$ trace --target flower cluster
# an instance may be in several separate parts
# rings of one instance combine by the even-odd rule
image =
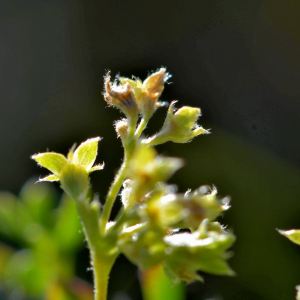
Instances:
[[[107,195],[106,201],[101,209],[96,200],[90,201],[86,200],[89,187],[88,173],[102,169],[103,165],[94,166],[99,138],[90,139],[80,145],[76,150],[72,149],[66,158],[60,154],[46,152],[31,157],[42,166],[50,170],[53,174],[40,180],[53,181],[59,180],[63,189],[76,200],[93,259],[97,254],[97,265],[102,261],[104,270],[112,265],[117,255],[122,252],[128,259],[142,268],[147,268],[162,263],[168,277],[175,283],[182,280],[188,282],[203,279],[197,274],[198,270],[217,275],[234,275],[226,260],[231,256],[228,251],[235,239],[234,235],[217,222],[216,218],[229,208],[228,198],[218,199],[216,187],[202,187],[194,191],[183,194],[177,193],[175,187],[166,183],[175,172],[184,165],[182,159],[158,155],[153,146],[170,141],[177,143],[187,143],[197,135],[210,133],[197,124],[197,120],[200,115],[200,109],[186,106],[174,111],[175,100],[169,107],[165,121],[160,131],[151,137],[145,138],[140,136],[157,107],[163,104],[159,102],[166,80],[171,76],[162,68],[144,80],[118,77],[119,83],[111,83],[110,72],[105,76],[104,97],[108,104],[119,109],[125,114],[126,118],[116,122],[115,127],[117,134],[121,138],[125,153],[124,161]],[[118,195],[121,195],[123,207],[114,221],[110,221],[110,215],[113,204]],[[96,278],[104,276],[101,268]],[[136,125],[140,114],[141,116],[140,124]],[[98,272],[96,266],[94,272]]]

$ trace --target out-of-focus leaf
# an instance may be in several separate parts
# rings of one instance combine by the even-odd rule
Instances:
[[[70,293],[76,297],[76,300],[93,300],[94,298],[93,286],[86,282],[78,278],[76,278],[70,282],[67,287],[68,291],[70,291]]]
[[[4,276],[8,279],[16,286],[21,286],[25,289],[26,293],[36,296],[42,295],[46,285],[47,279],[41,272],[42,268],[36,262],[34,254],[31,250],[27,249],[26,250],[18,251],[13,255],[12,255],[4,269]]]
[[[0,195],[0,233],[5,235],[7,237],[14,238],[18,238],[18,229],[16,221],[16,215],[15,213],[18,199],[12,194],[8,192],[1,192]]]
[[[67,293],[63,286],[57,282],[56,282],[49,284],[46,291],[46,295],[45,299],[48,300],[75,300],[74,298],[67,294]]]
[[[30,179],[32,180],[27,181],[21,190],[20,194],[20,198],[28,208],[28,210],[34,221],[47,227],[51,225],[53,221],[51,217],[51,212],[56,204],[55,195],[53,190],[49,184],[43,183],[35,184],[36,180]]]
[[[3,271],[10,257],[14,254],[14,250],[11,248],[1,243],[0,244],[0,280],[3,276]]]
[[[150,269],[142,271],[142,288],[144,300],[185,300],[185,286],[182,282],[176,285],[173,284],[170,280],[165,274],[161,265],[158,265]]]
[[[53,238],[58,244],[60,248],[64,251],[71,251],[77,248],[82,242],[84,238],[81,229],[80,218],[79,220],[76,204],[74,200],[70,197],[68,195],[64,194],[61,202],[59,207],[56,212],[57,220],[53,232]]]

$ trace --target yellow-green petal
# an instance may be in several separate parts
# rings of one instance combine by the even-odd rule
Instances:
[[[126,85],[124,84],[129,83],[132,88],[135,88],[137,85],[136,81],[133,80],[128,78],[122,77],[118,77],[118,79],[121,83],[122,85]]]
[[[59,181],[59,177],[56,175],[51,175],[47,176],[38,180],[38,182],[47,181],[53,182],[54,181]]]
[[[293,229],[291,230],[286,231],[282,230],[278,230],[278,232],[286,237],[291,241],[299,245],[300,245],[300,230],[297,230]]]
[[[42,153],[35,155],[34,154],[31,158],[33,159],[39,164],[43,167],[46,168],[56,175],[59,175],[62,169],[67,163],[68,162],[66,158],[66,157],[61,154],[56,153],[46,152],[47,153]]]
[[[85,168],[88,172],[90,170],[95,161],[97,155],[98,147],[98,142],[102,139],[99,137],[95,137],[97,138],[91,138],[84,142],[78,147],[74,153],[73,159],[73,163],[78,164]]]

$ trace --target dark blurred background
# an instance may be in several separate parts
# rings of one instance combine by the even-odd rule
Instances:
[[[98,162],[106,161],[106,170],[91,175],[95,190],[103,197],[122,159],[122,149],[111,124],[120,117],[119,112],[106,106],[102,96],[103,76],[108,69],[127,77],[133,75],[145,79],[149,72],[163,66],[173,75],[162,96],[163,101],[179,100],[178,106],[187,105],[201,107],[203,115],[199,122],[206,128],[211,128],[212,135],[199,137],[189,144],[165,144],[157,149],[167,155],[184,157],[187,165],[170,180],[178,185],[181,192],[205,184],[215,184],[222,196],[232,196],[232,208],[221,221],[234,231],[238,238],[233,250],[236,255],[229,261],[238,276],[230,278],[205,275],[206,284],[196,283],[187,287],[188,299],[259,299],[263,300],[292,299],[295,295],[295,285],[300,283],[300,248],[279,235],[275,229],[300,228],[300,155],[299,127],[300,123],[300,2],[293,0],[200,0],[196,1],[62,0],[2,0],[0,4],[0,83],[1,99],[0,122],[0,188],[17,193],[24,182],[31,176],[48,175],[44,169],[37,168],[30,155],[48,150],[66,153],[74,142],[79,143],[90,137],[101,136]],[[114,268],[110,285],[111,295],[121,290],[134,300],[141,299],[136,269],[121,257]],[[149,134],[160,128],[166,111],[162,107],[155,115],[147,130]],[[79,259],[78,271],[83,278],[91,279],[85,270],[88,263],[87,251],[83,251]]]

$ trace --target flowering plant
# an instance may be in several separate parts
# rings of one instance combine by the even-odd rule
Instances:
[[[94,171],[103,169],[104,165],[93,166],[97,153],[99,137],[87,140],[76,149],[72,148],[67,156],[51,152],[36,154],[31,157],[40,165],[54,173],[39,181],[60,181],[62,189],[75,200],[85,236],[89,247],[94,276],[95,300],[106,300],[109,274],[118,254],[123,253],[132,262],[142,268],[148,268],[161,263],[166,274],[175,284],[181,281],[190,282],[203,279],[197,272],[198,270],[217,275],[234,275],[227,262],[230,255],[227,251],[236,238],[214,219],[230,207],[227,198],[221,199],[217,197],[216,187],[201,187],[193,192],[189,191],[184,194],[176,194],[174,188],[166,183],[172,175],[183,166],[183,161],[178,158],[165,157],[157,154],[153,146],[167,142],[186,143],[197,135],[210,133],[197,124],[197,120],[200,115],[200,108],[184,107],[174,112],[175,101],[171,103],[162,129],[156,134],[145,139],[142,134],[148,122],[157,108],[165,104],[158,101],[164,88],[164,84],[170,77],[165,68],[161,68],[144,81],[119,77],[119,84],[111,81],[110,72],[105,76],[104,97],[109,105],[119,109],[127,117],[115,122],[115,128],[124,148],[124,158],[123,163],[109,190],[104,205],[100,204],[99,200],[91,195],[90,190],[89,174]],[[111,210],[120,191],[123,205],[115,219],[110,221]],[[138,125],[139,114],[141,119]]]

